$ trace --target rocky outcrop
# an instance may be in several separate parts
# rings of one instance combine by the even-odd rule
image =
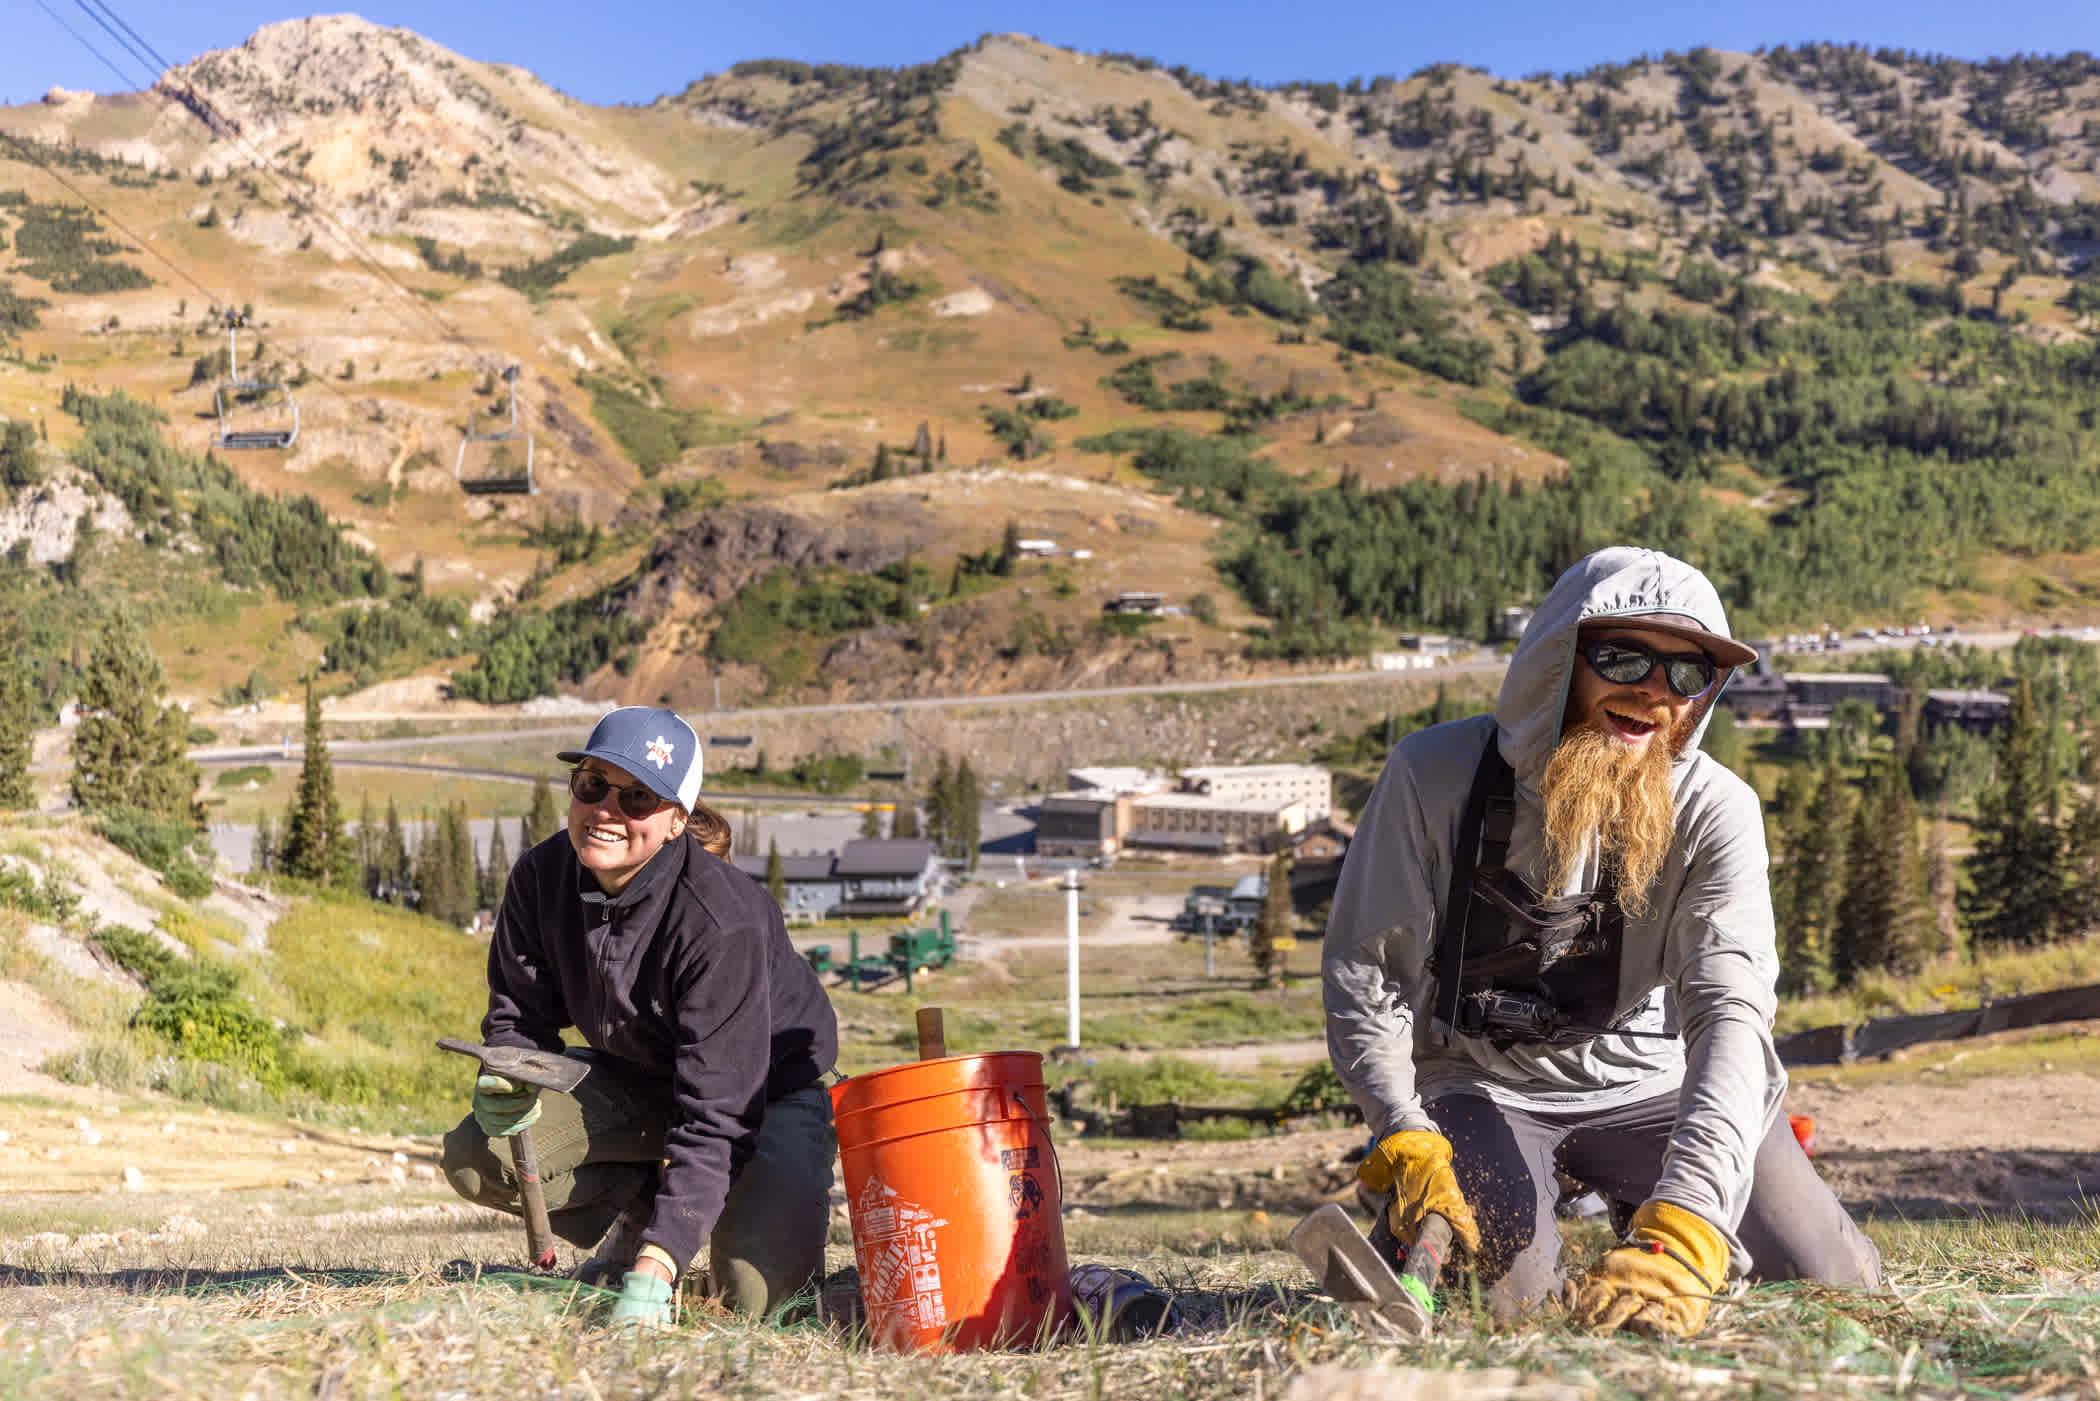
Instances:
[[[0,554],[10,553],[22,546],[28,562],[45,566],[66,560],[73,552],[83,517],[101,534],[129,534],[133,523],[123,505],[114,497],[89,490],[72,471],[54,475],[40,485],[16,490],[13,500],[0,510]]]
[[[624,606],[637,615],[654,622],[673,613],[715,607],[758,578],[777,568],[831,567],[855,573],[880,569],[938,541],[936,522],[912,500],[880,499],[863,501],[850,523],[816,519],[774,506],[740,505],[712,511],[675,539],[662,543]]]

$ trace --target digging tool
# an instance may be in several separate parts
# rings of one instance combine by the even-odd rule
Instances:
[[[1411,1341],[1428,1337],[1435,1317],[1434,1292],[1451,1237],[1449,1222],[1435,1213],[1428,1214],[1399,1274],[1376,1249],[1338,1203],[1328,1202],[1309,1214],[1292,1230],[1288,1242],[1294,1254],[1310,1269],[1323,1292],[1348,1305],[1365,1322]]]
[[[590,1071],[588,1062],[533,1048],[486,1046],[453,1038],[440,1038],[437,1047],[477,1059],[486,1073],[501,1076],[516,1083],[567,1093],[573,1092]],[[508,1136],[525,1221],[530,1264],[541,1270],[551,1270],[557,1255],[530,1128],[523,1128]]]

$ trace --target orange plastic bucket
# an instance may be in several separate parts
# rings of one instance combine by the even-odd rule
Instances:
[[[1815,1153],[1815,1125],[1812,1117],[1804,1115],[1788,1115],[1789,1126],[1797,1141],[1808,1156],[1813,1157]]]
[[[912,1062],[848,1079],[830,1089],[863,1301],[872,1339],[897,1350],[963,1350],[1034,1342],[1064,1329],[1071,1307],[1057,1162],[1050,1139],[1040,1053],[1002,1052]]]

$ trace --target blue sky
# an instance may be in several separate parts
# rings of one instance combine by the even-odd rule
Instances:
[[[748,0],[744,3],[515,0],[504,3],[374,0],[357,11],[376,23],[406,26],[468,57],[521,64],[573,96],[600,103],[642,102],[743,59],[767,56],[890,66],[930,60],[987,32],[1018,31],[1077,50],[1142,53],[1213,76],[1273,82],[1408,73],[1435,61],[1459,61],[1505,76],[1564,71],[1702,44],[1738,50],[1819,39],[1977,58],[2100,49],[2100,4],[2090,0],[1824,0],[1784,0],[1716,8],[1658,0],[1589,5],[1532,0],[1416,5],[1310,0],[1280,5],[1256,0],[1167,1],[1085,0],[966,5],[938,0]],[[12,0],[9,42],[0,53],[0,101],[32,101],[53,85],[108,93],[141,86],[141,70],[81,6],[96,0]],[[175,63],[239,42],[260,25],[303,13],[259,0],[106,0],[152,49]],[[112,60],[117,73],[67,32],[60,19]]]

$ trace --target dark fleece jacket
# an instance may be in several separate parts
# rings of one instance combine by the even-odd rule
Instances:
[[[675,1101],[666,1139],[667,1168],[645,1236],[683,1265],[695,1258],[716,1224],[731,1182],[751,1156],[767,1102],[817,1083],[836,1062],[837,1022],[823,987],[788,940],[779,908],[761,886],[685,837],[666,843],[617,897],[607,897],[577,858],[566,832],[559,832],[526,852],[511,874],[489,952],[490,1003],[481,1031],[486,1044],[561,1049],[561,1029],[573,1025],[591,1047],[661,1076]]]

